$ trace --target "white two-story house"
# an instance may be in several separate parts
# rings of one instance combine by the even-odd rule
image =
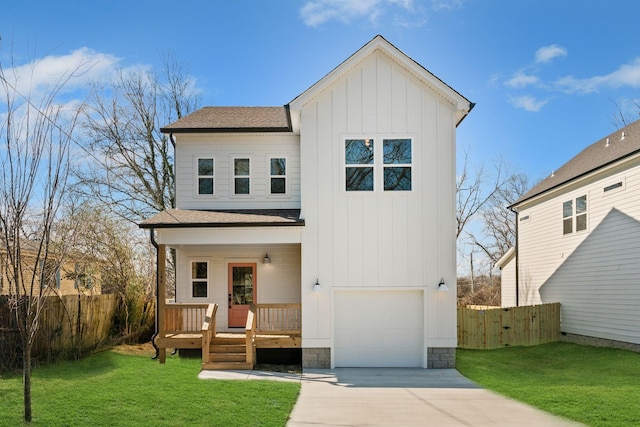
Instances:
[[[517,215],[517,244],[515,250],[506,253],[500,265],[503,270],[502,305],[507,306],[561,302],[561,330],[570,340],[596,342],[587,338],[640,345],[640,203],[640,121],[636,121],[590,145],[516,201],[511,208]]]
[[[167,325],[178,317],[166,314],[175,307],[217,303],[214,337],[253,333],[246,346],[277,348],[300,348],[303,367],[455,367],[456,324],[455,177],[456,129],[474,105],[468,100],[379,35],[284,107],[206,107],[161,129],[175,142],[176,209],[161,212],[143,222],[159,249],[160,283],[163,279],[165,247],[176,249],[176,304],[160,304],[160,348],[171,347]],[[211,343],[211,359],[218,352]],[[184,324],[187,309],[179,320]],[[271,333],[271,340],[259,339]]]

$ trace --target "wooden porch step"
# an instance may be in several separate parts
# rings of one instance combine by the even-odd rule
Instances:
[[[253,368],[252,364],[249,364],[245,362],[211,362],[207,363],[202,363],[202,370],[252,370]]]
[[[214,345],[246,345],[246,338],[244,337],[215,337],[211,339],[211,344]]]
[[[212,362],[217,362],[221,363],[228,362],[246,362],[246,352],[239,352],[237,353],[209,353],[209,360]]]
[[[246,352],[246,344],[212,344],[209,348],[209,353],[235,353]]]

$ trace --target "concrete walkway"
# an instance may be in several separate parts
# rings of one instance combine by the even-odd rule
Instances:
[[[199,378],[236,379],[266,379],[302,382],[301,391],[290,417],[287,427],[314,426],[489,426],[577,426],[581,424],[562,419],[481,388],[452,369],[354,368],[339,368],[331,370],[305,370],[303,374],[288,374],[254,371],[203,371]]]

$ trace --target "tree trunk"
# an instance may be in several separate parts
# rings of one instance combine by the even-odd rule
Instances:
[[[27,339],[23,344],[23,374],[24,396],[24,421],[30,423],[32,420],[32,407],[31,384],[31,344]]]

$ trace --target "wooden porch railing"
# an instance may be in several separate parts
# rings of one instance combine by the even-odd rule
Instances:
[[[256,334],[271,335],[301,335],[301,304],[288,303],[290,304],[255,304],[256,329],[255,330]]]
[[[206,312],[204,320],[202,324],[201,330],[202,336],[202,357],[203,363],[210,363],[210,349],[209,351],[211,340],[216,336],[216,316],[218,305],[216,304],[209,304]]]
[[[249,310],[245,329],[246,337],[246,363],[251,366],[253,366],[255,361],[255,350],[254,341],[256,333],[256,322],[257,318],[255,315],[255,305],[252,304]]]
[[[163,337],[173,334],[200,334],[202,325],[204,322],[208,306],[208,304],[191,304],[173,303],[165,305],[164,316],[164,323],[161,328],[161,333]]]

